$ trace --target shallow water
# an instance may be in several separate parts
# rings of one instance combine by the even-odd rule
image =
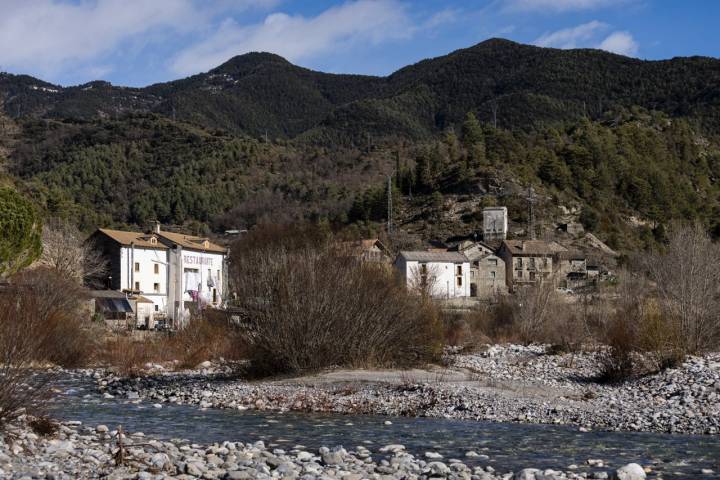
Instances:
[[[104,424],[113,429],[120,425],[129,432],[139,431],[162,439],[181,438],[197,443],[232,441],[252,442],[262,440],[270,447],[288,450],[299,444],[309,449],[342,445],[349,450],[362,444],[377,456],[379,447],[393,443],[403,444],[412,454],[421,455],[428,450],[440,453],[447,459],[458,458],[469,464],[477,462],[464,456],[470,450],[489,456],[489,460],[482,460],[476,463],[494,466],[499,472],[516,471],[522,468],[565,469],[572,464],[578,464],[580,471],[609,470],[633,461],[653,468],[652,478],[659,475],[665,478],[711,478],[699,472],[704,468],[714,469],[714,478],[720,478],[720,437],[621,432],[580,432],[575,428],[564,426],[514,424],[440,419],[326,414],[280,413],[213,409],[201,410],[197,407],[165,404],[159,410],[146,401],[138,404],[121,399],[105,399],[98,395],[92,380],[64,379],[59,386],[64,392],[50,406],[53,415],[68,420],[79,420],[90,426]],[[587,466],[587,459],[602,459],[606,466],[597,470]]]

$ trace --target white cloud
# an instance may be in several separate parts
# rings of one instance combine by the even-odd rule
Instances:
[[[241,25],[232,19],[226,19],[213,34],[196,44],[180,52],[171,63],[172,70],[179,74],[188,74],[207,70],[222,63],[233,56],[253,51],[266,51],[276,53],[294,62],[314,57],[335,50],[346,49],[362,43],[377,44],[388,40],[410,38],[416,29],[407,13],[404,5],[394,0],[359,0],[345,3],[328,9],[313,17],[275,13],[267,16],[263,22],[251,25]]]
[[[87,63],[110,51],[118,48],[126,41],[152,31],[164,29],[182,33],[190,31],[205,25],[219,8],[232,8],[236,11],[256,5],[273,5],[275,0],[242,0],[228,4],[209,6],[205,4],[196,4],[194,0],[89,0],[71,3],[54,0],[2,0],[2,14],[0,18],[0,65],[3,69],[8,68],[42,74],[51,74],[72,68],[93,69]]]
[[[455,9],[446,9],[435,13],[423,23],[423,27],[428,29],[432,29],[437,27],[443,25],[456,22],[460,16],[460,12]]]
[[[533,42],[535,45],[546,47],[553,47],[566,49],[571,48],[575,48],[592,39],[601,31],[607,28],[607,24],[594,20],[593,21],[570,28],[563,29],[553,32],[544,34]]]
[[[562,29],[557,31],[544,34],[532,43],[544,47],[552,47],[565,49],[578,48],[596,48],[623,55],[630,56],[636,55],[639,49],[639,45],[628,31],[616,31],[611,33],[599,43],[599,35],[610,27],[606,24],[595,20],[593,21],[570,28]]]
[[[621,3],[625,3],[628,0],[506,0],[505,10],[519,12],[542,11],[553,11],[558,12],[588,10],[602,8],[613,6]]]
[[[627,56],[634,56],[638,53],[639,46],[630,33],[625,31],[618,31],[612,33],[601,42],[598,46],[600,49]]]

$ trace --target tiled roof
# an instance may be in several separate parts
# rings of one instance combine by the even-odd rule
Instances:
[[[556,242],[548,242],[540,240],[506,240],[502,243],[512,255],[554,255],[563,252],[567,252],[566,248]]]
[[[144,248],[148,248],[167,249],[168,247],[159,242],[152,243],[151,239],[153,236],[157,239],[157,235],[149,234],[138,232],[122,231],[106,229],[98,229],[98,231],[115,241],[124,246],[129,246],[134,243],[135,247]]]
[[[468,262],[468,258],[463,254],[459,252],[437,251],[432,252],[420,251],[401,251],[400,255],[407,261],[434,262],[457,263],[461,263]]]
[[[168,242],[179,245],[185,249],[189,249],[217,253],[225,253],[227,252],[226,248],[211,242],[206,238],[178,233],[160,231],[157,235]]]

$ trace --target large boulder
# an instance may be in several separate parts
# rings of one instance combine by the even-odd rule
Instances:
[[[639,464],[635,463],[630,463],[618,469],[614,472],[613,479],[620,480],[643,480],[646,478],[646,474],[643,468]]]

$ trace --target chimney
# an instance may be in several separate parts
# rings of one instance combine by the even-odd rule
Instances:
[[[153,233],[159,234],[161,230],[161,224],[159,221],[155,221],[154,227],[153,231],[155,232]]]

